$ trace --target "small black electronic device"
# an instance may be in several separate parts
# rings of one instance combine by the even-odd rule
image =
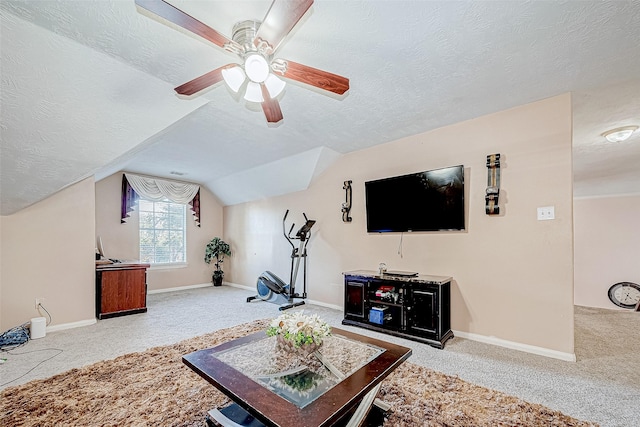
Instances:
[[[306,223],[297,231],[296,236],[299,239],[305,239],[309,236],[310,232],[310,230],[316,222],[315,220],[307,220],[305,215]]]
[[[404,271],[394,270],[389,270],[384,273],[387,275],[405,277],[413,277],[418,276],[417,272]]]
[[[461,165],[365,182],[367,232],[398,232],[421,231],[465,230],[464,179],[464,167]]]

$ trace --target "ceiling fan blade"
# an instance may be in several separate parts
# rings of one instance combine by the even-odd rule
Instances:
[[[283,118],[282,112],[279,103],[276,99],[271,98],[267,88],[263,82],[261,86],[262,93],[264,100],[261,104],[268,123],[276,123],[282,120]]]
[[[260,47],[261,42],[266,42],[271,48],[270,53],[273,53],[288,34],[311,6],[314,0],[274,0],[260,26],[254,40],[255,47]]]
[[[275,71],[290,79],[341,95],[345,93],[349,88],[349,79],[344,77],[311,67],[291,61],[285,60],[276,60],[286,63],[286,71],[280,72],[276,69]]]
[[[229,68],[236,66],[236,64],[227,64],[181,85],[174,89],[178,94],[185,95],[192,95],[223,80],[222,69]]]
[[[220,47],[224,48],[225,44],[235,45],[236,47],[241,48],[238,44],[205,24],[163,0],[135,0],[136,5],[165,19],[193,33],[198,35]]]

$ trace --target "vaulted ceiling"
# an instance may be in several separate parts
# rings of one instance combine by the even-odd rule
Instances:
[[[212,190],[225,205],[303,189],[339,155],[570,91],[574,94],[574,194],[580,196],[640,192],[640,131],[623,143],[605,145],[601,132],[620,126],[640,123],[640,3],[635,1],[532,2],[528,1],[317,1],[277,51],[277,56],[348,77],[351,87],[345,96],[332,96],[290,81],[278,99],[285,119],[276,126],[267,124],[259,105],[248,104],[220,82],[204,93],[186,99],[176,96],[172,88],[239,58],[180,28],[142,13],[132,0],[0,1],[1,25],[1,215],[11,214],[89,176],[101,179],[119,170],[200,183]],[[236,21],[263,18],[272,1],[212,1],[168,0],[172,4],[229,37]]]

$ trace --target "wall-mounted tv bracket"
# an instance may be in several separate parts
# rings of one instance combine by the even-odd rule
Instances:
[[[345,190],[345,201],[342,205],[342,218],[343,222],[351,222],[353,218],[349,215],[352,205],[352,189],[351,185],[352,181],[348,180],[349,181],[344,181],[343,189]]]
[[[485,198],[485,211],[487,215],[499,215],[499,204],[498,204],[500,185],[500,154],[496,153],[487,156],[488,179]]]

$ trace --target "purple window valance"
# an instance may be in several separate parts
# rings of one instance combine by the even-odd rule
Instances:
[[[130,174],[123,174],[122,183],[121,208],[121,223],[125,223],[130,214],[134,209],[136,204],[141,197],[150,200],[162,200],[165,198],[177,203],[187,203],[190,207],[197,226],[200,227],[200,189],[197,185],[137,176]],[[133,186],[127,177],[133,180]]]
[[[123,174],[122,179],[121,211],[121,223],[126,223],[126,218],[130,217],[130,212],[134,211],[134,207],[137,202],[139,197],[130,185],[127,179],[125,174]]]
[[[189,203],[193,216],[197,226],[200,227],[200,190],[198,190],[196,194],[193,198]]]

